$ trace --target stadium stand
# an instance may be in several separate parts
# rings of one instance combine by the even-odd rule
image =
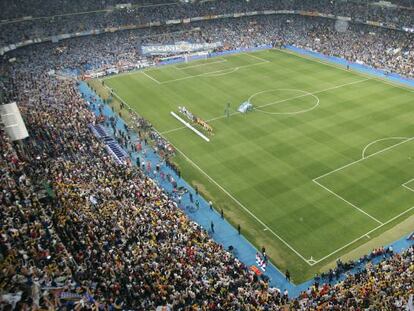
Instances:
[[[30,135],[22,144],[11,143],[0,129],[0,165],[1,183],[0,201],[1,263],[0,308],[4,310],[111,310],[115,309],[150,310],[163,306],[172,310],[345,310],[398,310],[404,308],[414,293],[414,246],[397,255],[390,250],[380,254],[386,258],[377,265],[367,264],[364,270],[334,285],[327,280],[315,279],[315,285],[294,299],[260,279],[236,258],[211,239],[206,231],[190,220],[160,188],[137,167],[115,163],[105,149],[105,142],[97,138],[89,128],[112,120],[101,120],[88,109],[96,103],[86,101],[79,95],[77,81],[48,74],[52,70],[58,72],[68,69],[76,71],[81,75],[91,70],[117,65],[134,64],[147,58],[140,53],[140,44],[185,41],[202,42],[223,41],[225,49],[283,43],[341,57],[414,78],[414,33],[351,22],[347,32],[339,34],[335,31],[335,20],[317,17],[282,14],[195,22],[190,24],[128,30],[31,45],[6,53],[0,61],[0,102],[17,101]],[[413,26],[413,2],[409,0],[392,1],[398,8],[375,7],[371,2],[303,1],[217,1],[185,4],[159,0],[156,7],[149,1],[132,1],[132,8],[107,10],[123,1],[42,1],[34,5],[27,1],[1,1],[0,47],[36,37],[198,16],[271,9],[316,10],[327,14],[342,15],[391,23],[395,26]],[[128,140],[128,129],[119,132],[119,146],[134,148]],[[45,18],[9,22],[28,15]],[[71,15],[56,17],[52,16],[67,13]],[[81,15],[85,11],[100,11]]]

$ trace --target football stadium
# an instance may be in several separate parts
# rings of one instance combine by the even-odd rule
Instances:
[[[160,0],[16,1],[0,1],[1,227],[0,307],[7,310],[414,310],[414,0],[325,0],[307,1],[285,0],[228,0],[188,1]]]

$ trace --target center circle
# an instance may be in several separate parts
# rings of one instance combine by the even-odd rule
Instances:
[[[313,110],[318,106],[320,101],[317,96],[309,92],[297,89],[270,89],[268,90],[260,91],[250,96],[248,100],[253,106],[256,111],[272,115],[291,115],[303,113]],[[277,106],[279,111],[269,110],[265,108],[273,106]],[[295,109],[291,109],[292,101],[296,101]],[[308,97],[312,97],[312,103],[309,103]],[[286,111],[281,111],[282,109],[286,109]]]

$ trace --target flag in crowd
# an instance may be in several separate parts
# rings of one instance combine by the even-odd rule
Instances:
[[[266,261],[264,257],[262,257],[260,253],[256,253],[256,262],[259,267],[262,271],[266,271],[266,265],[267,267]]]

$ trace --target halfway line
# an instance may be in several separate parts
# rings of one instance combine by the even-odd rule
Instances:
[[[344,84],[332,87],[322,90],[304,94],[285,99],[273,102],[256,107],[257,108],[261,108],[269,106],[288,101],[299,98],[317,94],[335,89],[336,89],[350,85],[361,83],[373,79],[371,78],[367,78],[365,79],[359,80]],[[178,127],[180,128],[176,128],[162,132],[160,133],[162,134],[166,134],[181,130],[187,128],[185,127]],[[216,117],[206,120],[207,123],[225,118],[228,116],[220,116]],[[237,111],[232,113],[229,115],[231,116],[241,113]]]

